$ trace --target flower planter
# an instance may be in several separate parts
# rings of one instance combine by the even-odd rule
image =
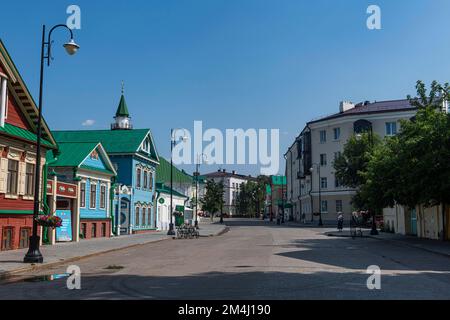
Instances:
[[[43,227],[51,228],[54,229],[62,226],[62,220],[60,217],[53,215],[40,215],[36,220],[37,224]]]

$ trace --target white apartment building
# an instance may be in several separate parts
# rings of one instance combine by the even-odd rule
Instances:
[[[400,119],[411,119],[416,113],[416,108],[410,105],[409,100],[392,100],[394,101],[368,102],[354,104],[350,102],[341,102],[339,113],[308,122],[306,126],[285,155],[286,164],[288,199],[292,204],[292,215],[297,221],[304,213],[308,221],[319,220],[313,214],[321,212],[323,221],[335,223],[339,212],[343,212],[347,220],[353,210],[351,200],[356,190],[342,186],[335,176],[333,165],[334,159],[342,152],[347,141],[353,134],[370,131],[382,138],[397,134],[400,129]]]
[[[211,179],[218,183],[222,182],[224,186],[225,191],[224,196],[224,204],[223,213],[232,216],[238,214],[236,207],[236,200],[240,190],[241,184],[246,183],[249,181],[256,181],[255,177],[238,174],[234,171],[228,172],[224,169],[215,172],[203,175],[204,179]]]

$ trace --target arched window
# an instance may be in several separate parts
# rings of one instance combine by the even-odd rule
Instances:
[[[147,210],[147,225],[150,226],[152,225],[151,218],[151,207],[148,207]]]
[[[135,226],[139,226],[140,224],[140,207],[136,207],[135,210]]]
[[[372,123],[366,120],[362,119],[357,121],[354,124],[354,133],[357,134],[365,133],[373,131],[372,130]]]

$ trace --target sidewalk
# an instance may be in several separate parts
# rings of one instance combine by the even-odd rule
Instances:
[[[140,245],[171,239],[173,238],[167,235],[167,231],[157,231],[149,233],[108,238],[101,238],[77,242],[59,243],[52,246],[41,246],[41,252],[44,257],[44,263],[37,265],[24,264],[22,261],[27,249],[0,252],[0,279],[5,278],[13,274],[25,271],[30,271],[76,260]],[[218,236],[227,230],[225,225],[218,225],[205,222],[200,224],[200,237]]]
[[[370,235],[370,229],[363,229],[363,237],[370,238],[382,241],[387,241],[398,244],[423,250],[437,254],[446,256],[450,258],[450,242],[435,240],[419,238],[412,236],[407,236],[382,232],[375,236]],[[349,229],[344,229],[343,232],[339,232],[336,230],[329,231],[325,231],[324,234],[331,237],[351,237]]]

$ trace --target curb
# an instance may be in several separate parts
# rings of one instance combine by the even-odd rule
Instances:
[[[40,270],[57,266],[72,262],[78,261],[89,258],[105,254],[119,251],[136,247],[147,245],[151,243],[156,243],[173,239],[171,238],[161,239],[147,242],[143,243],[133,244],[128,246],[101,251],[93,253],[86,255],[74,257],[69,258],[58,261],[45,263],[41,264],[32,264],[29,266],[9,271],[0,272],[0,281],[6,280],[21,272],[34,271]]]

